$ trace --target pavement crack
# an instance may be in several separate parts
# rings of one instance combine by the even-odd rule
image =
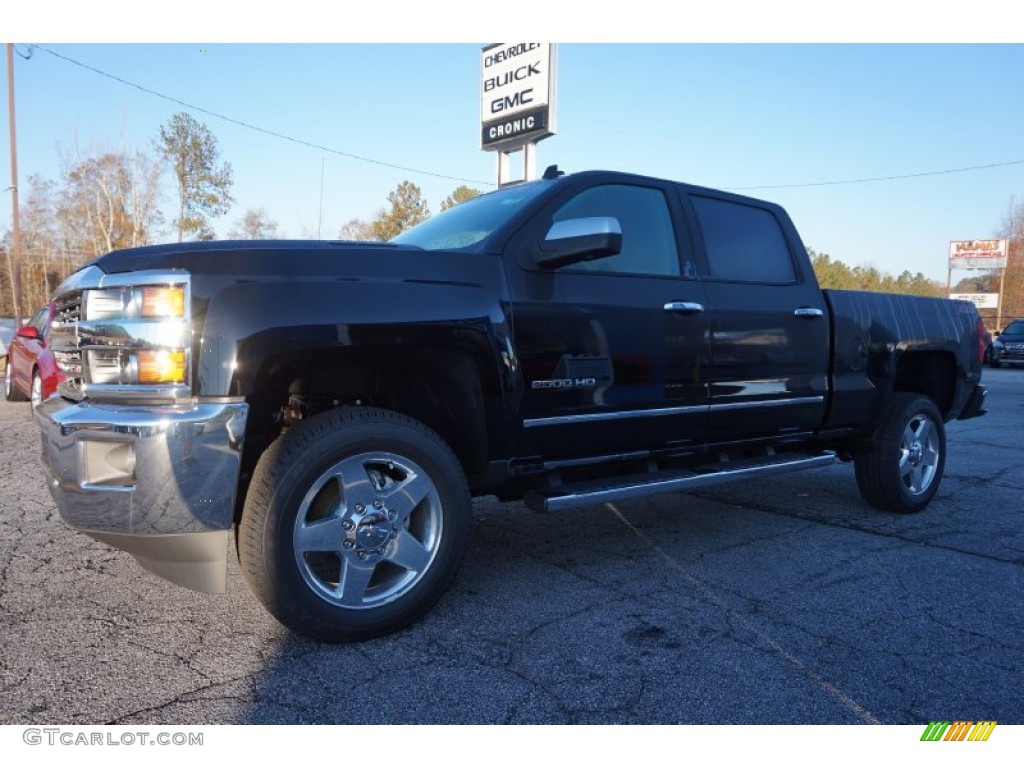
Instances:
[[[104,723],[106,725],[122,725],[124,720],[158,712],[176,704],[185,703],[192,700],[188,697],[196,697],[204,691],[228,685],[252,678],[260,672],[252,672],[227,680],[211,682],[205,684],[181,693],[171,699],[160,704],[142,708],[119,716]],[[219,696],[211,698],[219,699],[224,698],[245,698],[230,696]]]

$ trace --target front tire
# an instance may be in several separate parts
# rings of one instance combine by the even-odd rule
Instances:
[[[944,423],[937,407],[931,399],[914,393],[896,393],[884,421],[877,431],[871,447],[855,455],[855,473],[859,489],[864,499],[880,510],[902,513],[915,513],[925,508],[937,492],[944,470],[946,446]]]
[[[296,632],[327,642],[357,641],[393,632],[417,620],[436,603],[456,573],[466,548],[471,520],[471,497],[461,465],[445,442],[425,425],[391,411],[367,408],[340,408],[303,420],[278,439],[259,459],[246,499],[238,538],[241,567],[251,589],[277,619]]]

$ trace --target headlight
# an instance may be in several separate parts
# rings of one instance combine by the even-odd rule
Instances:
[[[180,285],[170,286],[131,286],[88,290],[84,292],[84,320],[89,321],[143,318],[183,318],[185,314],[185,296],[184,287]]]
[[[142,298],[141,305],[141,316],[148,318],[183,318],[185,303],[184,290],[182,286],[171,286],[169,287],[146,287],[141,289]]]

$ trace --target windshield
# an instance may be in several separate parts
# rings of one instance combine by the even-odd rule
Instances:
[[[474,245],[482,241],[538,195],[550,187],[542,182],[534,182],[509,187],[471,199],[438,214],[396,236],[390,242],[415,246],[428,250],[456,249]]]
[[[1005,334],[1020,335],[1024,335],[1024,321],[1014,321],[1006,327],[1003,333]]]

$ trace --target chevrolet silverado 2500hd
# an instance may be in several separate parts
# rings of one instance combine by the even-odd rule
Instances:
[[[51,344],[67,380],[36,411],[49,487],[68,525],[130,553],[145,567],[183,586],[223,591],[229,538],[235,535],[243,574],[271,613],[294,630],[334,642],[392,632],[425,614],[451,580],[468,541],[472,496],[492,493],[546,511],[851,461],[862,496],[880,509],[906,513],[924,509],[939,487],[946,461],[945,422],[984,414],[977,312],[966,302],[820,289],[801,240],[785,211],[772,203],[660,179],[611,172],[555,173],[466,201],[385,243],[263,241],[171,244],[112,252],[87,265],[58,288]]]

